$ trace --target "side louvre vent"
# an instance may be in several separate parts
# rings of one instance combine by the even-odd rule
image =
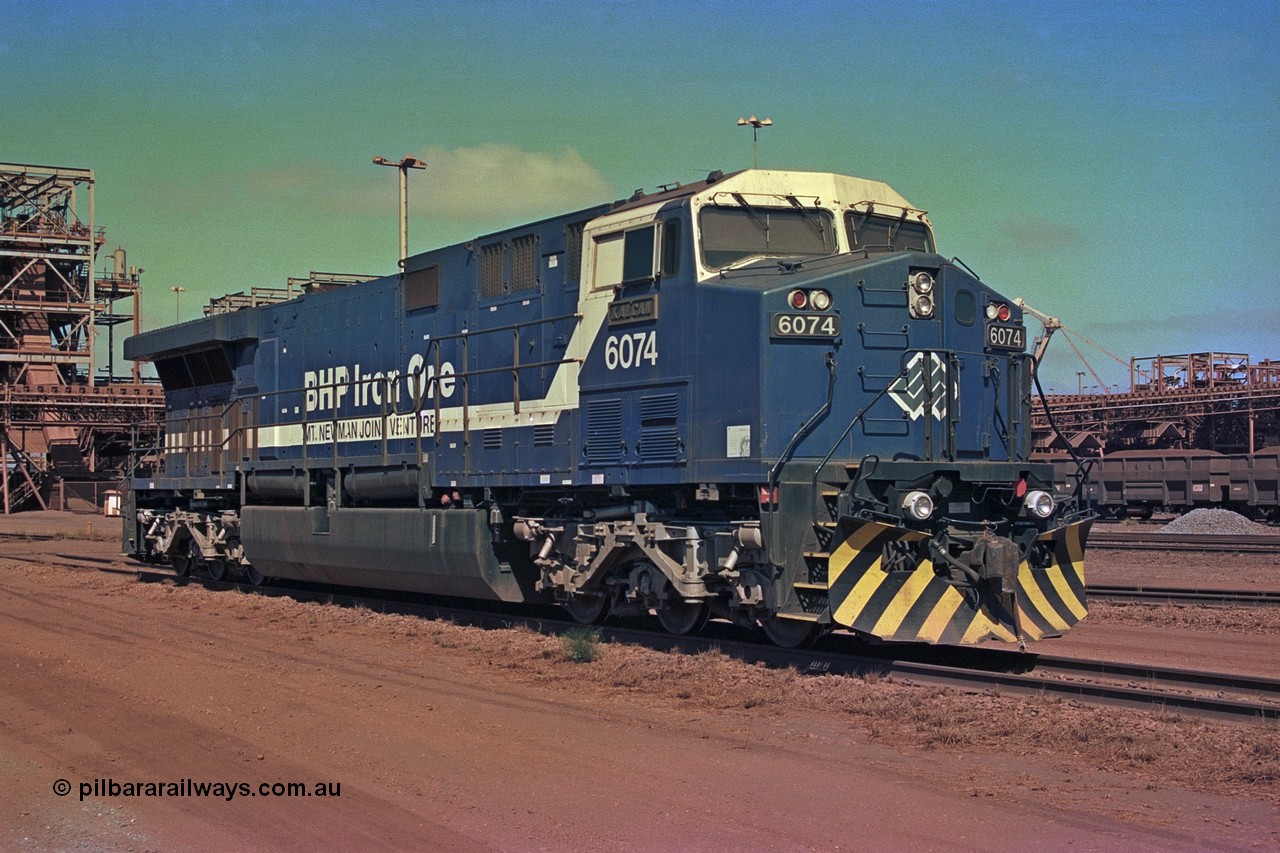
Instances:
[[[534,447],[545,447],[554,445],[555,428],[553,424],[542,424],[534,426],[534,438],[533,436]]]
[[[679,460],[681,453],[681,443],[678,431],[679,399],[676,394],[653,394],[640,399],[640,431],[638,453],[641,462],[673,462]]]
[[[479,258],[479,299],[486,299],[502,295],[505,291],[504,280],[504,247],[502,243],[493,243],[481,247]]]
[[[581,274],[581,264],[582,246],[585,222],[571,223],[565,228],[565,268],[564,279],[566,286],[577,287]]]
[[[587,433],[584,455],[588,464],[616,464],[621,462],[624,452],[622,421],[622,402],[620,397],[588,401],[586,407]]]
[[[534,289],[538,287],[538,236],[534,234],[514,238],[511,243],[511,276],[510,291],[516,292]]]
[[[503,444],[502,430],[498,429],[487,429],[483,431],[483,449],[488,450],[494,450],[501,449]]]

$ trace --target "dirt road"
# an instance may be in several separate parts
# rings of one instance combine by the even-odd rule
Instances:
[[[331,849],[670,850],[999,849],[1145,850],[1274,849],[1280,840],[1277,800],[1201,793],[1116,770],[1096,769],[1047,743],[1027,756],[946,743],[885,744],[832,707],[777,698],[773,674],[750,670],[730,678],[689,676],[721,665],[643,651],[614,651],[592,665],[568,662],[554,639],[521,632],[490,632],[278,599],[140,584],[123,575],[49,567],[8,558],[0,542],[0,845],[9,849],[206,850]],[[271,784],[293,782],[336,796],[269,796]],[[193,797],[194,783],[224,783],[227,790]],[[664,659],[629,668],[625,655]],[[58,779],[70,784],[67,796],[53,791]],[[123,786],[134,783],[143,796],[125,796]]]

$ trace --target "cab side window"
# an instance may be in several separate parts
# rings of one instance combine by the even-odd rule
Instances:
[[[624,236],[623,283],[641,282],[654,279],[655,236],[656,226],[651,225],[646,227],[627,231]]]
[[[663,277],[672,277],[679,273],[682,238],[682,224],[680,218],[667,219],[663,224],[660,272]]]

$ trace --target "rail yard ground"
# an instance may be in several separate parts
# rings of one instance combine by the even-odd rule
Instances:
[[[1219,723],[1165,713],[1087,707],[1068,702],[912,687],[892,681],[803,676],[743,664],[715,654],[685,656],[603,643],[593,663],[573,663],[562,640],[522,630],[496,631],[277,598],[137,582],[128,575],[95,571],[117,561],[115,520],[43,512],[0,518],[0,534],[53,537],[0,539],[0,848],[141,850],[327,848],[562,850],[1058,849],[1089,850],[1276,849],[1280,844],[1280,725]],[[1041,644],[1048,652],[1280,676],[1280,615],[1275,608],[1199,608],[1098,604],[1070,637]],[[1089,557],[1090,582],[1280,589],[1279,556],[1097,551]],[[269,797],[272,783],[337,784],[341,796]],[[184,781],[233,785],[234,797],[144,786]],[[111,795],[109,785],[144,784],[135,796]]]

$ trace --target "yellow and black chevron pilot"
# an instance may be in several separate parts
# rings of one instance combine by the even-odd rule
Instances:
[[[1059,636],[1087,614],[1083,570],[1083,541],[1091,522],[1083,521],[1037,537],[1035,554],[1052,554],[1046,565],[1034,565],[1029,558],[1019,561],[1014,587],[1005,590],[999,577],[994,584],[963,587],[953,582],[928,558],[905,570],[887,565],[882,557],[887,544],[898,542],[920,542],[926,535],[873,521],[852,525],[846,537],[827,556],[829,598],[834,623],[883,639],[967,645],[989,639],[1011,642]]]

